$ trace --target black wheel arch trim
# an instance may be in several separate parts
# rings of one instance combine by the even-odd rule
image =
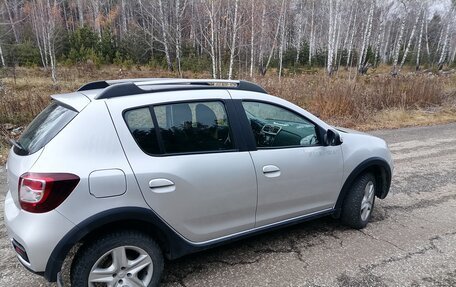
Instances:
[[[380,180],[381,184],[381,188],[376,188],[376,196],[381,199],[385,198],[389,192],[391,181],[392,175],[391,168],[389,164],[385,159],[378,157],[372,157],[365,160],[358,165],[350,174],[345,181],[343,185],[336,203],[334,217],[338,218],[340,215],[342,206],[345,198],[351,186],[358,176],[364,172],[372,168],[380,168],[380,173],[375,174],[376,178]],[[377,184],[379,183],[377,180]]]
[[[61,239],[52,252],[46,266],[44,277],[51,282],[55,282],[57,278],[57,274],[60,270],[65,259],[71,249],[74,245],[82,240],[92,232],[107,225],[122,221],[133,221],[141,223],[148,227],[152,225],[164,238],[160,238],[170,245],[168,254],[164,250],[164,255],[169,259],[180,257],[181,253],[185,253],[188,243],[165,223],[151,210],[147,208],[137,207],[122,207],[112,209],[99,213],[88,218],[78,224]]]

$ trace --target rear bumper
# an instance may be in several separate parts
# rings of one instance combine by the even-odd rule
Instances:
[[[54,248],[65,234],[75,226],[72,223],[55,210],[45,213],[40,214],[30,213],[22,210],[16,206],[10,192],[8,192],[5,199],[4,218],[5,224],[7,228],[9,238],[14,245],[10,245],[15,249],[19,261],[30,271],[39,274],[44,273],[50,255]]]

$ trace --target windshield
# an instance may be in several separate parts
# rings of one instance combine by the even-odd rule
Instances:
[[[44,109],[31,123],[26,129],[19,139],[18,143],[23,150],[15,149],[16,154],[32,154],[39,150],[58,134],[62,128],[72,120],[77,114],[77,112],[69,109],[57,104],[56,102],[52,102],[49,106]]]

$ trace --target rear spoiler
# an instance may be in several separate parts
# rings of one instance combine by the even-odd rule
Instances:
[[[81,93],[77,92],[73,92],[75,93],[60,94],[52,95],[51,98],[58,103],[58,104],[67,108],[74,111],[79,112],[84,108],[90,103],[90,99]]]

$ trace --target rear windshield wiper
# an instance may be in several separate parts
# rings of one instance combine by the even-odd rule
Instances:
[[[13,146],[17,148],[21,151],[25,153],[27,153],[27,151],[20,143],[13,139],[9,139],[9,141]]]

